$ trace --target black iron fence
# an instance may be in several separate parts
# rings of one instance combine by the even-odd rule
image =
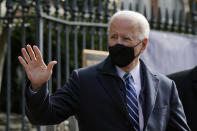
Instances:
[[[100,50],[107,50],[107,24],[111,15],[118,10],[124,10],[124,4],[118,5],[115,0],[112,2],[108,0],[74,0],[70,1],[66,0],[62,1],[58,0],[47,0],[43,1],[39,0],[35,1],[27,0],[23,0],[19,2],[8,0],[6,2],[6,15],[0,17],[1,21],[4,21],[2,35],[5,40],[1,44],[7,45],[6,63],[4,67],[5,71],[0,74],[3,78],[2,91],[5,90],[6,94],[6,99],[2,99],[1,105],[6,104],[6,108],[0,110],[5,110],[7,113],[6,131],[10,130],[10,114],[11,112],[19,109],[22,116],[22,130],[25,130],[24,118],[25,114],[24,106],[25,100],[24,94],[25,84],[25,72],[20,66],[17,61],[17,56],[20,55],[20,48],[25,47],[26,44],[34,44],[38,45],[42,52],[46,63],[54,59],[58,60],[58,63],[55,68],[53,76],[49,81],[49,88],[51,93],[57,88],[61,88],[61,87],[69,77],[72,70],[81,67],[81,53],[84,48]],[[158,16],[155,16],[154,8],[150,11],[151,17],[149,21],[152,29],[175,32],[197,35],[197,4],[193,0],[191,12],[184,14],[183,11],[178,12],[180,17],[176,20],[176,10],[172,13],[172,18],[169,17],[168,9],[166,9],[165,16],[162,16],[159,8],[158,12]],[[13,100],[17,93],[22,95],[19,97],[21,104],[14,104]],[[137,5],[133,8],[131,4],[129,10],[139,11],[139,6]],[[147,16],[146,6],[141,13]],[[21,108],[16,106],[21,105]]]

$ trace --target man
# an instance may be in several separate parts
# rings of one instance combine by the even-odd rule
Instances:
[[[177,86],[178,91],[179,95],[180,98],[183,104],[183,106],[188,123],[189,126],[192,131],[193,131],[197,130],[197,123],[196,125],[197,117],[197,107],[196,103],[197,99],[197,66],[192,69],[187,70],[179,72],[174,73],[169,75],[168,77],[173,80],[174,80]]]
[[[50,62],[48,66],[45,65],[40,54],[39,49],[35,46],[33,47],[34,51],[32,49],[28,44],[27,46],[28,54],[23,47],[22,52],[25,60],[21,57],[19,57],[19,61],[24,67],[31,84],[28,86],[26,91],[27,115],[33,124],[55,124],[67,119],[70,115],[75,115],[78,120],[80,131],[130,131],[134,130],[141,131],[143,130],[150,131],[181,130],[183,131],[190,130],[186,122],[181,102],[180,102],[175,85],[173,81],[164,76],[149,69],[139,58],[140,54],[145,51],[148,43],[149,25],[145,17],[138,13],[131,11],[120,11],[113,15],[109,24],[108,32],[109,46],[109,57],[101,63],[85,68],[74,70],[69,80],[65,86],[57,91],[54,95],[50,96],[49,95],[47,87],[47,80],[50,78],[55,61]]]

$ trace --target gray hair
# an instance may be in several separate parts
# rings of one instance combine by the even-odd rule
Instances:
[[[108,30],[108,34],[109,32],[110,26],[114,19],[120,16],[125,16],[131,18],[132,20],[136,20],[139,25],[139,39],[141,40],[145,38],[148,38],[149,37],[150,27],[148,22],[146,18],[141,14],[137,12],[131,11],[119,11],[115,13],[111,18],[109,22]]]

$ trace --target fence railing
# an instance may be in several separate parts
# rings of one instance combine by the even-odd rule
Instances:
[[[28,43],[33,44],[37,44],[41,50],[46,63],[55,58],[58,62],[55,68],[53,77],[49,81],[49,89],[51,94],[56,88],[60,88],[67,80],[72,70],[81,67],[81,55],[82,49],[89,48],[87,49],[108,50],[107,41],[107,30],[108,22],[113,13],[120,9],[124,10],[124,4],[117,5],[116,1],[111,2],[108,0],[74,0],[70,1],[66,0],[62,1],[58,0],[50,1],[52,0],[36,0],[38,1],[23,0],[19,3],[15,3],[11,0],[6,0],[6,8],[7,12],[5,16],[1,16],[0,18],[4,23],[4,29],[6,29],[6,42],[0,44],[7,44],[7,49],[6,64],[4,68],[7,71],[1,76],[7,76],[3,78],[3,84],[2,88],[5,88],[7,95],[6,102],[0,102],[6,104],[7,119],[6,130],[10,130],[10,114],[12,106],[11,104],[14,96],[12,91],[16,86],[20,87],[15,93],[21,91],[21,107],[19,112],[22,116],[22,130],[25,130],[25,125],[24,121],[25,113],[25,107],[24,109],[25,101],[24,93],[25,87],[25,72],[21,67],[18,72],[22,72],[20,78],[20,82],[17,83],[15,79],[17,77],[17,67],[21,66],[17,62],[17,56],[20,55],[20,48],[25,46]],[[164,16],[161,15],[161,11],[159,8],[157,18],[154,14],[154,8],[150,11],[151,17],[149,20],[151,28],[152,29],[183,33],[197,35],[197,5],[194,0],[191,11],[185,14],[181,10],[179,13],[179,18],[176,20],[176,11],[174,11],[171,19],[167,8]],[[136,4],[135,9],[130,6],[130,10],[134,10],[138,11],[140,9]],[[144,8],[142,13],[147,16],[146,6]],[[16,47],[19,48],[17,51]]]

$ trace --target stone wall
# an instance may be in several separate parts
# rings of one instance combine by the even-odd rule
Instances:
[[[10,131],[21,131],[21,115],[17,114],[13,114],[13,112],[10,116]],[[0,131],[5,131],[6,129],[6,122],[7,124],[6,118],[6,114],[4,113],[0,113]],[[35,126],[32,126],[26,117],[25,118],[25,131],[37,131]]]
[[[78,131],[77,122],[75,118],[74,117],[70,117],[69,119],[57,125],[46,126],[42,126],[41,129],[43,131]],[[21,131],[21,115],[12,113],[10,117],[10,131]],[[5,131],[6,129],[6,114],[1,112],[0,113],[0,131]],[[32,125],[28,120],[27,116],[26,118],[25,116],[25,126],[24,130],[27,131],[37,131],[37,126]]]

